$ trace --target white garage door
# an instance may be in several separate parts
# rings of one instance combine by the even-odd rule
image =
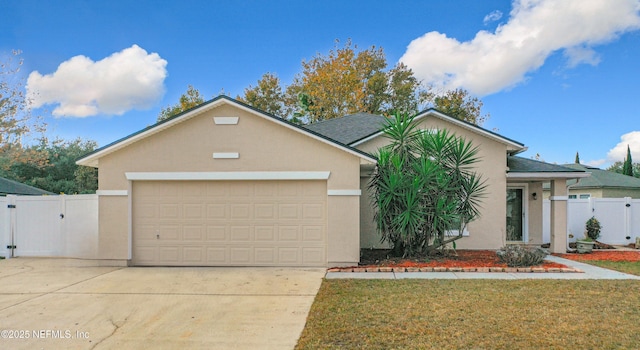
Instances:
[[[326,181],[135,181],[133,185],[133,261],[134,265],[157,266],[326,266],[326,192]]]

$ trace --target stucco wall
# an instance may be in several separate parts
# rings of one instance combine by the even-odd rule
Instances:
[[[130,188],[125,172],[198,172],[267,171],[331,171],[327,184],[328,190],[359,190],[360,158],[296,131],[292,130],[232,105],[225,104],[180,123],[99,159],[99,190],[126,190]],[[355,196],[329,196],[328,242],[328,262],[357,262],[359,258],[359,198]],[[108,197],[100,199],[100,258],[126,259],[128,252],[128,197]],[[239,117],[238,125],[214,125],[213,116]],[[213,152],[239,152],[239,159],[213,159]]]
[[[468,225],[469,236],[461,239],[456,242],[458,249],[497,249],[505,245],[506,207],[506,156],[507,146],[500,142],[437,118],[426,116],[420,120],[420,128],[429,129],[429,128],[446,129],[458,135],[464,137],[479,149],[478,155],[481,159],[477,166],[477,171],[486,182],[486,196],[482,201],[480,212],[481,217]],[[375,230],[374,222],[368,218],[373,218],[373,207],[362,206],[361,239],[362,248],[379,248],[379,237]],[[372,153],[381,146],[388,144],[389,140],[381,136],[355,146],[359,149]],[[363,179],[360,184],[364,195],[367,179]]]

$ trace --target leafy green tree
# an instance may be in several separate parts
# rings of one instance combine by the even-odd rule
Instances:
[[[580,164],[580,161],[579,154],[580,153],[576,152],[575,160],[575,164]]]
[[[471,96],[467,90],[461,89],[456,89],[454,90],[450,90],[439,96],[431,95],[433,107],[437,110],[450,116],[476,125],[482,126],[485,121],[490,117],[489,113],[482,115],[481,110],[483,106],[483,102],[479,99]]]
[[[237,99],[263,111],[282,118],[284,111],[284,94],[281,87],[279,78],[275,74],[269,73],[265,73],[257,83],[256,87],[250,86],[244,90],[244,96],[238,96]]]
[[[172,106],[167,107],[162,109],[157,118],[157,122],[160,122],[199,105],[205,102],[204,98],[200,94],[199,90],[195,89],[192,85],[188,85],[188,88],[186,92],[179,97],[179,102]]]
[[[631,152],[630,153],[630,148],[628,145],[627,151],[627,155],[624,162],[622,170],[622,174],[630,176],[634,176],[632,161]]]
[[[624,162],[621,161],[617,161],[605,169],[609,171],[621,174],[623,174],[623,168]],[[640,163],[634,163],[632,164],[633,172],[633,176],[637,178],[640,178]]]
[[[95,141],[83,140],[79,138],[71,141],[64,141],[59,139],[49,142],[46,138],[42,138],[39,143],[25,148],[23,153],[36,152],[46,155],[44,162],[33,163],[29,158],[4,163],[9,165],[0,169],[0,176],[8,178],[55,193],[78,194],[95,193],[98,184],[97,179],[97,169],[74,164],[77,159],[98,147]]]
[[[427,254],[443,248],[448,244],[460,239],[468,223],[479,217],[479,206],[486,189],[483,179],[474,170],[474,165],[480,161],[477,155],[478,149],[469,142],[443,129],[430,131],[420,131],[412,118],[397,113],[395,118],[389,118],[383,134],[392,141],[388,146],[379,149],[377,156],[379,160],[374,175],[369,184],[377,210],[375,217],[377,228],[381,235],[381,241],[391,243],[394,255],[406,257]]]

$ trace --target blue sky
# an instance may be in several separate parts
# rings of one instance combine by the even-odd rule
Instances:
[[[558,163],[573,162],[577,150],[582,162],[603,167],[623,158],[629,143],[635,161],[640,161],[640,126],[638,109],[640,72],[640,0],[577,0],[331,1],[68,1],[0,0],[0,11],[7,20],[0,22],[0,54],[6,55],[13,49],[20,49],[25,63],[21,72],[28,81],[29,92],[46,117],[50,137],[94,139],[102,146],[154,123],[160,109],[176,102],[190,83],[208,99],[223,91],[235,98],[267,72],[276,73],[286,86],[300,70],[300,61],[330,50],[337,39],[343,42],[350,38],[359,48],[383,47],[390,66],[401,60],[410,66],[419,78],[442,89],[463,87],[484,101],[483,112],[491,115],[484,127],[529,146],[525,158],[539,154],[544,161]]]

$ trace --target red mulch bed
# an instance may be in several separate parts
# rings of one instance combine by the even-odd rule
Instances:
[[[640,261],[640,251],[598,251],[594,250],[592,253],[582,254],[573,253],[569,254],[553,254],[560,257],[577,261],[593,260],[614,261],[622,261],[635,262]]]
[[[495,251],[485,250],[457,250],[457,255],[441,256],[436,256],[425,259],[404,259],[396,258],[373,260],[374,258],[365,256],[365,250],[363,250],[363,258],[359,267],[373,267],[377,266],[398,267],[433,267],[458,268],[507,267],[505,263],[500,262]],[[534,267],[551,268],[567,268],[566,265],[546,261],[542,264]]]

